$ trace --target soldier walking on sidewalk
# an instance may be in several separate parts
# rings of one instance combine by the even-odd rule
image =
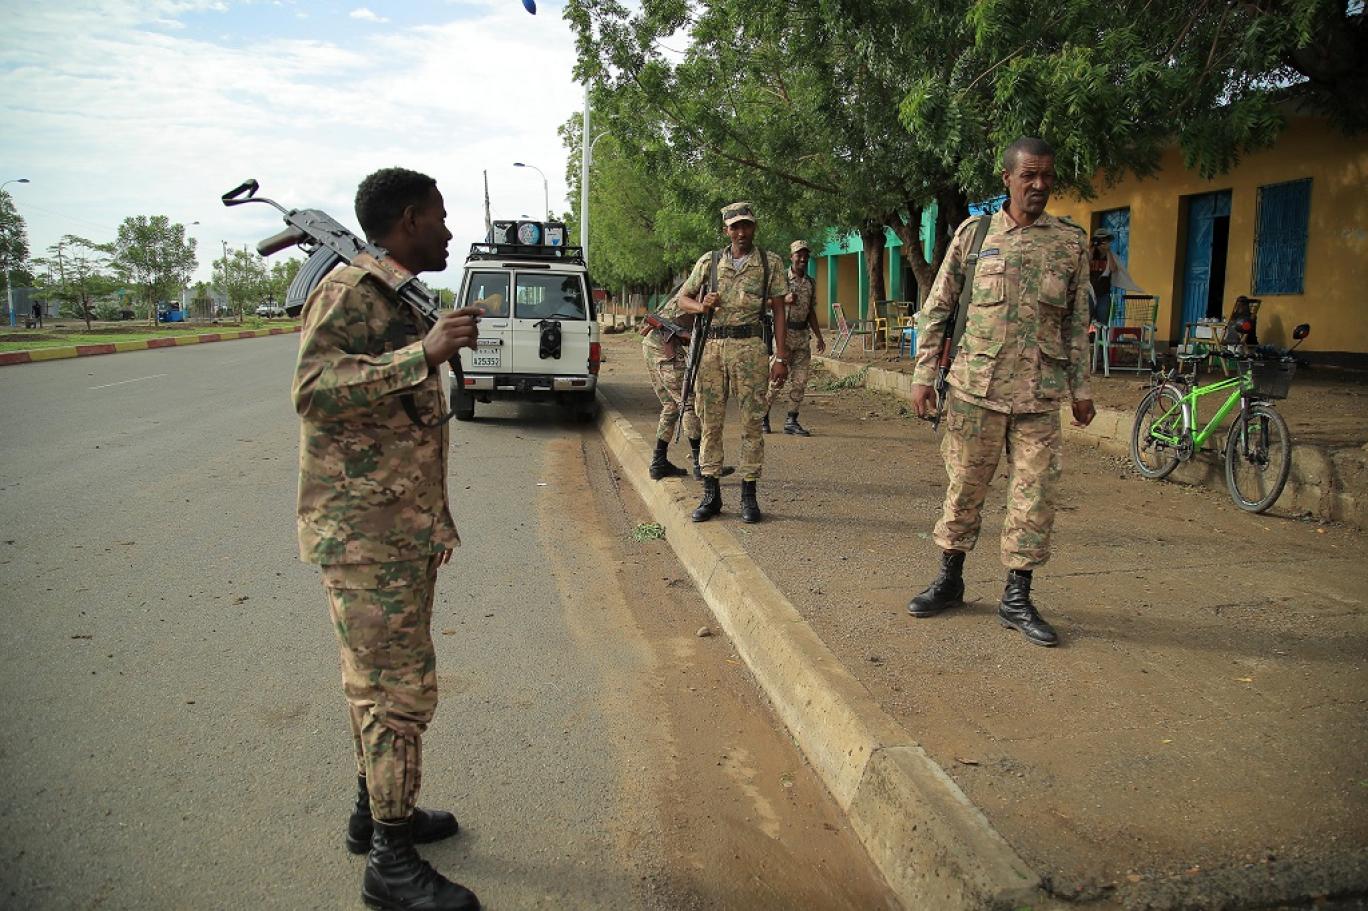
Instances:
[[[776,349],[786,351],[785,297],[790,288],[781,258],[753,246],[756,221],[750,203],[736,202],[721,210],[729,247],[701,255],[679,293],[680,307],[687,313],[713,312],[696,383],[695,402],[702,429],[700,457],[705,495],[692,516],[695,522],[704,522],[721,512],[720,478],[724,453],[722,435],[727,400],[736,395],[742,423],[741,453],[738,468],[742,478],[741,519],[749,524],[761,521],[756,485],[762,470],[764,444],[761,422],[766,410],[770,382],[782,384],[787,376],[787,356],[777,356],[769,366],[762,338],[761,315],[767,307],[775,313]]]
[[[925,416],[935,408],[934,382],[942,341],[955,328],[948,321],[962,290],[971,253],[978,255],[962,337],[950,373],[947,430],[942,446],[949,481],[941,519],[934,528],[934,542],[943,549],[941,573],[907,608],[914,617],[928,617],[963,603],[962,563],[979,536],[982,505],[1004,447],[1010,462],[1008,510],[1002,530],[1001,555],[1009,574],[998,612],[1001,624],[1019,630],[1033,643],[1051,647],[1059,641],[1054,630],[1039,614],[1030,597],[1033,570],[1048,561],[1060,467],[1060,406],[1066,392],[1071,399],[1074,425],[1087,426],[1095,413],[1087,377],[1087,347],[1089,263],[1084,229],[1044,212],[1056,178],[1053,149],[1041,139],[1020,138],[1004,151],[1002,179],[1010,197],[1000,212],[967,220],[957,231],[923,311],[912,397],[917,414]],[[985,236],[976,230],[980,218],[990,218]],[[981,248],[973,250],[977,235],[982,237]]]
[[[806,240],[796,240],[790,246],[792,267],[788,275],[791,290],[785,299],[787,327],[788,392],[789,408],[783,430],[787,434],[807,437],[811,435],[798,421],[799,411],[803,402],[811,370],[810,332],[815,338],[818,353],[824,352],[826,347],[815,311],[815,286],[807,271],[811,248]],[[771,408],[781,390],[781,384],[771,383],[769,391],[769,401]],[[768,409],[763,422],[763,430],[770,433]]]

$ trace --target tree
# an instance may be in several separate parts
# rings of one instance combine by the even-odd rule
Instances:
[[[114,244],[111,264],[117,275],[135,288],[147,308],[149,322],[155,324],[157,316],[157,301],[179,295],[197,266],[195,239],[186,237],[185,225],[170,222],[167,216],[129,216],[120,224]]]
[[[215,261],[213,265],[213,284],[227,296],[230,306],[235,310],[240,322],[246,309],[260,302],[271,289],[270,277],[263,258],[254,252],[242,249],[228,251],[228,256]]]
[[[111,293],[114,289],[114,282],[108,271],[112,249],[110,245],[97,243],[77,235],[64,235],[59,242],[48,248],[49,257],[34,260],[35,265],[39,266],[38,284],[40,296],[60,301],[69,312],[85,320],[87,330],[91,329],[94,316],[94,302],[97,297]]]
[[[1282,106],[1292,94],[1317,109],[1336,111],[1345,129],[1363,128],[1363,98],[1361,73],[1330,66],[1308,50],[1337,43],[1340,33],[1363,37],[1363,11],[1325,0],[1262,0],[1256,3],[1178,0],[1058,1],[1047,12],[1030,0],[836,0],[823,4],[753,4],[735,0],[649,3],[634,15],[615,0],[570,0],[566,11],[579,40],[578,76],[592,82],[594,106],[625,149],[640,150],[651,177],[664,184],[747,186],[747,196],[795,224],[826,225],[860,232],[866,248],[872,298],[883,296],[881,255],[885,225],[897,233],[923,293],[929,288],[953,229],[967,214],[968,201],[998,195],[999,151],[1018,135],[1039,135],[1055,145],[1062,192],[1091,195],[1094,181],[1153,173],[1164,148],[1177,139],[1189,164],[1209,176],[1231,167],[1243,153],[1271,144],[1283,124]],[[917,236],[922,213],[933,202],[938,213],[932,257],[926,260]],[[666,50],[692,40],[683,54]]]
[[[14,277],[12,273],[24,266],[29,256],[29,247],[25,221],[14,206],[12,198],[7,191],[0,190],[0,266],[4,271],[5,288],[8,290]],[[4,303],[7,319],[10,302],[8,298]]]

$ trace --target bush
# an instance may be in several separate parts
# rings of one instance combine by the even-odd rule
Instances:
[[[102,301],[94,304],[93,309],[94,318],[103,321],[116,321],[120,319],[120,307],[117,302],[109,301]]]

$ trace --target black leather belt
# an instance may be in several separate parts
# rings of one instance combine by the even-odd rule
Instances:
[[[708,332],[708,338],[731,339],[741,339],[761,337],[761,326],[753,324],[743,324],[745,325],[721,326],[711,327]]]
[[[786,325],[789,330],[800,330],[810,328],[807,320],[798,321],[786,320]]]

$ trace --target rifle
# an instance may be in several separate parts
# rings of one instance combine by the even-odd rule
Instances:
[[[680,406],[681,412],[691,401],[704,347],[713,316],[713,310],[706,310],[697,315],[691,335],[687,366],[681,387]],[[711,260],[708,289],[715,292],[718,286],[717,269],[721,251],[713,251]],[[683,423],[682,419],[675,424],[675,442],[679,439]],[[705,297],[708,290],[704,290]]]
[[[966,267],[963,285],[955,306],[949,315],[946,324],[947,329],[937,357],[937,372],[934,384],[937,400],[935,413],[931,419],[933,433],[937,432],[943,415],[949,391],[948,378],[954,355],[964,331],[971,298],[973,281],[979,254],[991,220],[991,213],[985,213],[979,217],[971,247],[966,259]]]
[[[687,327],[680,322],[672,321],[653,312],[649,312],[642,318],[649,331],[659,331],[663,337],[661,343],[666,357],[673,359],[676,355],[678,344],[682,341],[687,344],[691,341],[691,327]]]
[[[421,328],[430,329],[438,320],[438,296],[404,268],[390,258],[385,250],[360,238],[324,212],[314,209],[287,209],[271,199],[254,196],[260,187],[256,179],[249,179],[221,196],[223,205],[230,207],[254,202],[268,204],[281,212],[287,225],[286,229],[257,243],[257,253],[265,258],[290,246],[297,246],[309,255],[286,292],[286,313],[293,317],[299,314],[312,290],[339,264],[346,263],[363,269],[387,288],[417,316]],[[425,424],[418,415],[411,396],[407,393],[400,398],[411,420],[419,426],[437,427],[454,417],[454,410],[433,424]],[[464,377],[459,350],[449,363],[453,374],[453,388],[464,389]]]

